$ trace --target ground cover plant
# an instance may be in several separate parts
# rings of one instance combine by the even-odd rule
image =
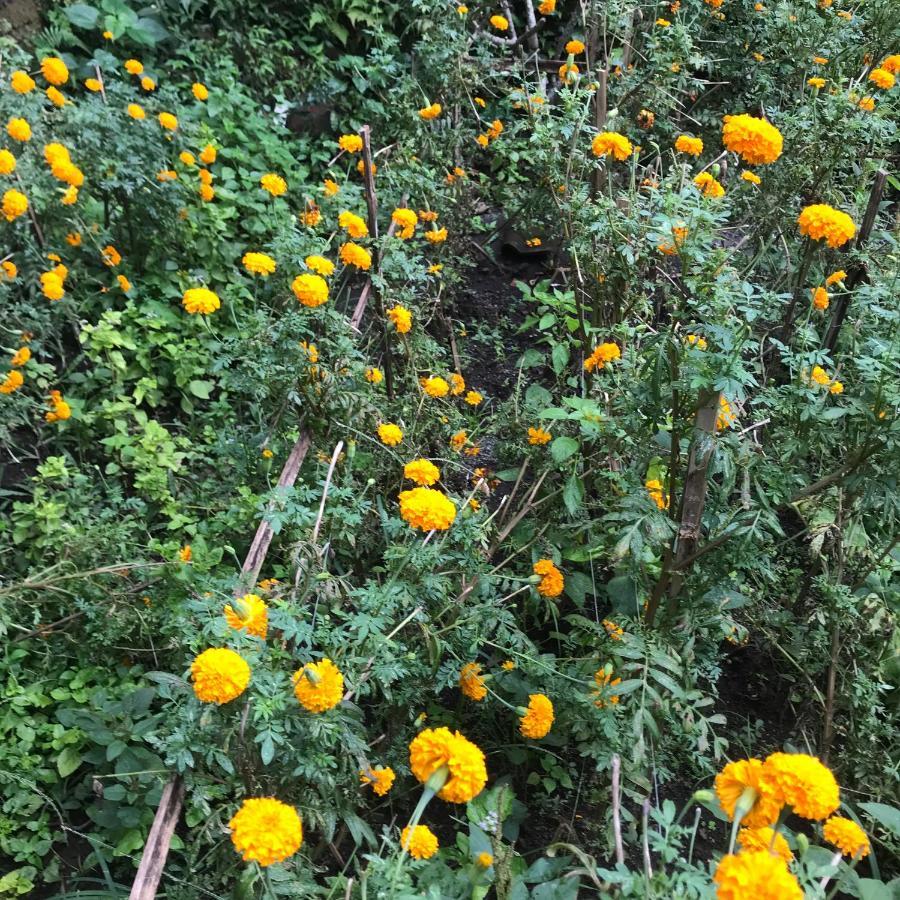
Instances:
[[[900,387],[896,165],[900,11],[894,2],[675,0],[669,3],[313,4],[303,36],[296,6],[244,15],[241,3],[165,3],[151,9],[105,0],[49,7],[42,32],[0,38],[0,350],[0,572],[0,897],[709,898],[895,897],[900,883],[897,781]]]

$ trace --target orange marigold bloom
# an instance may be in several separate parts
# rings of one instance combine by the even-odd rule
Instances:
[[[268,609],[266,604],[258,595],[250,593],[243,596],[236,600],[233,605],[227,604],[224,609],[224,615],[227,623],[232,629],[246,631],[249,635],[265,639],[267,635],[268,621]]]
[[[342,699],[344,682],[343,675],[330,659],[324,658],[318,662],[307,663],[294,673],[293,679],[295,697],[307,711],[314,713],[322,713],[338,705]]]
[[[417,487],[410,490],[402,491],[399,495],[401,517],[412,527],[425,532],[436,530],[447,530],[455,519],[457,511],[453,502],[440,491],[426,487]]]
[[[702,139],[692,137],[688,135],[680,135],[676,140],[674,145],[676,150],[689,155],[698,156],[703,152],[703,143]]]
[[[521,714],[519,726],[520,732],[524,737],[535,740],[543,738],[550,730],[554,720],[554,712],[552,703],[549,698],[542,694],[530,694],[529,699],[529,705]]]
[[[717,900],[799,900],[803,900],[804,894],[795,877],[790,873],[785,862],[780,856],[772,855],[766,850],[742,852],[725,856],[719,863],[714,876]]]
[[[412,322],[412,315],[410,311],[401,305],[397,305],[387,311],[387,316],[394,326],[397,332],[404,335],[410,331]]]
[[[460,672],[458,681],[460,689],[465,696],[470,699],[477,702],[483,700],[487,693],[487,689],[481,671],[480,663],[474,662],[464,664]]]
[[[770,784],[763,776],[763,763],[758,759],[751,758],[735,761],[727,764],[715,778],[715,790],[723,810],[730,819],[734,820],[739,802],[743,813],[742,822],[747,827],[755,828],[770,826],[776,821],[783,804]]]
[[[560,570],[548,559],[542,559],[533,564],[534,575],[540,576],[540,580],[535,587],[538,593],[545,597],[552,598],[559,596],[564,588],[564,578]]]
[[[852,239],[856,232],[856,228],[850,216],[826,204],[814,204],[804,208],[798,218],[799,229],[802,234],[814,240],[825,240],[830,248],[836,249]]]
[[[896,80],[895,75],[883,68],[874,68],[869,75],[867,79],[883,90],[888,90],[894,86]]]
[[[345,242],[339,249],[339,257],[344,264],[350,266],[366,271],[371,267],[372,258],[369,252],[361,246],[352,242]]]
[[[744,115],[726,115],[723,119],[723,143],[728,150],[739,154],[744,161],[751,165],[768,164],[778,159],[783,150],[783,139],[779,130],[763,119],[743,114]]]
[[[847,818],[832,815],[823,825],[823,835],[826,840],[838,848],[842,854],[854,859],[861,859],[870,853],[870,841],[866,834],[857,823]]]
[[[358,135],[345,134],[340,137],[338,141],[338,145],[340,149],[350,153],[356,153],[362,150],[363,144],[362,138]]]
[[[303,835],[301,818],[294,808],[274,798],[251,798],[245,800],[238,811],[229,822],[232,843],[245,862],[255,861],[261,866],[266,867],[274,863],[281,862],[297,852],[302,845]]]
[[[825,288],[820,286],[815,288],[812,292],[813,301],[813,305],[815,309],[822,311],[826,310],[829,305],[829,295]]]
[[[396,776],[392,768],[388,767],[379,766],[360,771],[360,780],[363,785],[372,785],[373,791],[377,796],[385,796],[390,790],[395,780]]]
[[[606,342],[601,344],[593,350],[590,356],[585,360],[584,365],[585,370],[589,372],[602,370],[607,363],[617,360],[621,357],[621,351],[618,345],[613,342]]]
[[[410,743],[410,767],[415,777],[424,785],[436,773],[446,769],[446,780],[437,795],[445,801],[455,803],[466,803],[480,793],[487,781],[487,773],[484,754],[478,747],[458,732],[452,732],[445,727],[435,729],[424,729]]]
[[[417,825],[413,827],[408,825],[401,831],[401,847],[415,859],[428,859],[436,853],[439,846],[438,839],[426,825]]]
[[[773,753],[766,760],[761,771],[761,782],[780,804],[790,806],[795,814],[811,820],[825,819],[838,808],[840,802],[838,785],[831,771],[817,758],[804,754]]]
[[[528,441],[530,445],[539,446],[548,443],[552,438],[552,434],[542,428],[528,427]]]
[[[229,702],[242,694],[249,684],[251,673],[249,665],[237,652],[226,648],[209,648],[196,657],[191,667],[194,692],[200,701],[219,705]]]
[[[616,132],[602,132],[593,138],[591,147],[593,155],[601,158],[607,155],[612,155],[617,161],[624,161],[633,153],[633,145],[626,137]]]
[[[412,481],[420,486],[428,487],[438,482],[440,478],[440,470],[435,464],[425,458],[420,458],[405,464],[403,472],[405,478]]]
[[[739,830],[737,841],[743,851],[760,851],[771,852],[783,859],[785,863],[790,863],[794,857],[787,841],[782,834],[769,827],[749,828],[745,827]]]

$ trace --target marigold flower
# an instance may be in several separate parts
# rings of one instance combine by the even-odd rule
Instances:
[[[52,301],[56,301],[60,299],[64,296],[65,292],[62,278],[54,271],[50,271],[41,274],[40,278],[43,296]]]
[[[528,427],[528,441],[530,445],[539,446],[548,443],[552,438],[552,434],[542,428]]]
[[[158,120],[160,125],[164,130],[173,131],[178,128],[178,120],[173,114],[166,112],[159,113]]]
[[[817,77],[811,77],[807,79],[807,85],[808,85],[816,89],[820,89],[824,87],[827,81],[823,78],[815,76]]]
[[[552,703],[549,698],[542,694],[530,694],[529,699],[529,705],[520,719],[519,728],[523,737],[531,739],[542,739],[550,730],[555,717]]]
[[[832,249],[838,248],[854,237],[856,231],[856,227],[850,216],[826,204],[814,204],[804,208],[798,218],[799,229],[801,233],[813,240],[825,240]]]
[[[266,173],[260,179],[260,184],[262,189],[268,192],[271,196],[275,197],[283,195],[287,189],[286,181],[280,176],[274,173]]]
[[[562,574],[550,559],[539,559],[533,566],[534,575],[542,576],[536,587],[537,592],[545,597],[552,598],[559,596],[562,592],[564,587],[564,579]]]
[[[838,808],[840,802],[838,785],[831,771],[817,758],[804,754],[773,753],[766,759],[761,774],[761,781],[780,803],[791,807],[795,814],[811,820],[825,819]]]
[[[354,134],[344,134],[339,138],[338,143],[339,148],[349,153],[356,153],[362,150],[363,146],[362,138],[358,135]]]
[[[208,144],[200,151],[199,156],[200,160],[206,165],[210,165],[216,162],[217,155],[217,151],[214,145],[210,143]]]
[[[220,300],[217,294],[206,288],[200,287],[186,290],[183,295],[182,302],[183,307],[190,315],[208,315],[220,308]]]
[[[207,185],[211,185],[213,181],[213,177],[212,173],[206,168],[200,168],[198,171],[198,177],[201,183]]]
[[[721,430],[731,426],[736,421],[736,417],[733,413],[728,400],[722,395],[719,402],[719,410],[717,414],[716,425],[717,430]]]
[[[370,253],[366,249],[355,243],[351,242],[346,242],[339,248],[339,257],[343,263],[365,271],[369,269],[372,261]]]
[[[743,851],[760,851],[771,852],[782,858],[788,865],[794,858],[787,841],[781,833],[773,831],[771,827],[745,828],[739,830],[737,840]]]
[[[206,101],[210,95],[207,87],[202,83],[196,82],[192,84],[192,92],[196,100],[202,102]]]
[[[751,758],[728,763],[717,775],[715,781],[715,790],[721,806],[729,819],[734,820],[739,802],[744,813],[741,820],[744,825],[751,828],[770,826],[776,821],[783,805],[769,781],[763,777],[763,762],[757,759]]]
[[[705,171],[698,174],[694,179],[693,183],[706,197],[715,198],[721,198],[725,193],[723,186],[713,176],[710,172]]]
[[[24,118],[11,118],[7,124],[7,132],[11,139],[24,143],[30,140],[32,132],[29,124]]]
[[[570,39],[565,46],[565,50],[567,54],[577,55],[582,53],[586,50],[584,43],[577,39]]]
[[[563,63],[558,70],[559,80],[566,84],[574,82],[580,71],[577,65],[573,63]]]
[[[15,70],[12,74],[10,83],[13,91],[19,94],[26,94],[32,91],[36,85],[35,81],[24,70]]]
[[[390,790],[396,778],[394,771],[390,767],[376,766],[360,772],[360,780],[363,785],[372,785],[373,791],[377,796],[385,796]]]
[[[428,487],[438,482],[440,478],[440,470],[435,464],[428,460],[423,458],[419,458],[404,465],[403,473],[405,478],[414,482],[420,486]]]
[[[557,0],[542,0],[538,8],[538,12],[542,15],[552,15],[555,11]]]
[[[438,851],[438,839],[426,825],[417,825],[413,828],[408,825],[401,831],[401,847],[415,859],[428,859]]]
[[[287,859],[299,850],[303,842],[302,820],[294,808],[274,798],[251,798],[245,800],[238,811],[229,822],[232,843],[245,862],[254,861],[264,867]]]
[[[6,375],[4,379],[0,384],[0,394],[9,395],[19,389],[24,383],[24,377],[21,372],[14,370],[10,370]]]
[[[247,662],[236,652],[227,648],[211,648],[204,651],[196,657],[191,666],[191,673],[195,695],[202,702],[223,704],[235,699],[245,691],[250,681],[251,671]]]
[[[19,368],[25,366],[31,358],[31,350],[27,347],[20,347],[12,356],[10,360],[10,366],[14,368]]]
[[[455,519],[457,510],[454,503],[440,491],[427,487],[417,487],[410,490],[402,491],[399,495],[401,517],[411,526],[424,532],[435,530],[447,530]]]
[[[323,658],[320,662],[309,662],[293,674],[294,692],[297,699],[306,710],[313,713],[320,713],[331,709],[340,703],[343,693],[344,680],[342,674],[329,658]]]
[[[242,256],[242,263],[248,273],[267,277],[276,270],[277,264],[273,258],[265,253],[249,251]]]
[[[448,234],[448,230],[444,227],[439,229],[432,228],[431,230],[425,232],[425,236],[427,241],[432,244],[436,244],[444,242],[447,238]]]
[[[446,766],[449,776],[437,795],[442,799],[454,803],[466,803],[478,795],[486,784],[487,774],[484,755],[479,747],[467,739],[458,731],[452,732],[445,727],[435,729],[423,729],[410,743],[410,767],[415,777],[424,784],[437,772]]]
[[[617,694],[608,693],[609,689],[614,689],[617,685],[621,684],[621,678],[612,678],[612,672],[608,671],[606,667],[601,667],[594,675],[594,681],[597,686],[597,690],[592,693],[596,698],[593,704],[599,708],[603,708],[607,702],[613,705],[618,705],[620,698]]]
[[[210,202],[214,199],[215,191],[209,184],[201,183],[199,190],[199,194],[203,202]]]
[[[364,373],[364,376],[369,383],[376,384],[382,383],[383,378],[383,374],[379,368],[375,367],[367,367]]]
[[[448,395],[450,387],[447,381],[439,376],[432,376],[424,380],[423,385],[423,389],[427,395],[433,398],[442,398]]]
[[[148,76],[145,76],[141,78],[140,84],[143,90],[147,92],[153,92],[156,88],[156,83],[153,79]]]
[[[620,359],[621,355],[621,351],[618,345],[613,342],[606,342],[601,344],[593,350],[590,356],[584,361],[584,369],[589,372],[602,370],[607,363]]]
[[[120,288],[126,293],[127,293],[132,289],[132,285],[128,278],[122,274],[118,274],[116,278]]]
[[[57,57],[45,57],[41,62],[41,72],[46,81],[52,85],[58,86],[67,83],[69,76],[69,71],[63,60]]]
[[[893,54],[884,59],[878,68],[880,68],[894,75],[900,73],[900,54]]]
[[[24,194],[15,189],[9,189],[3,193],[2,204],[2,212],[7,222],[11,222],[26,212],[28,208],[28,199]]]
[[[452,373],[450,377],[451,393],[455,396],[459,396],[465,391],[466,387],[464,378],[458,373]]]
[[[396,305],[387,311],[387,317],[393,324],[397,332],[401,334],[406,334],[411,330],[412,318],[412,314],[408,309],[401,305]]]
[[[196,163],[196,159],[193,154],[188,151],[182,151],[179,155],[179,160],[184,164],[188,166],[194,166]]]
[[[379,425],[377,430],[378,436],[382,443],[387,446],[395,446],[402,442],[403,432],[396,424],[390,423],[384,423]]]
[[[392,213],[391,219],[398,227],[398,237],[405,240],[410,238],[414,235],[414,230],[418,222],[418,216],[412,209],[404,208],[396,208]]]
[[[741,115],[726,115],[723,119],[723,143],[729,151],[737,153],[747,164],[754,165],[773,163],[782,154],[783,138],[779,130],[763,119],[743,114]]]
[[[126,109],[127,113],[132,119],[139,120],[144,120],[146,115],[144,109],[139,105],[131,102]]]
[[[0,175],[12,174],[16,168],[16,160],[13,154],[8,149],[0,149]]]
[[[440,116],[442,112],[442,106],[438,103],[433,103],[417,111],[419,116],[424,120],[433,120]]]
[[[494,860],[492,855],[486,852],[481,852],[476,859],[476,863],[481,867],[486,869],[493,865]]]
[[[820,286],[815,288],[812,292],[813,300],[812,300],[814,308],[818,310],[823,311],[828,308],[830,298],[828,293],[825,288]]]
[[[875,68],[869,74],[868,79],[881,89],[888,90],[894,86],[896,79],[894,75],[889,71],[883,68]]]
[[[120,254],[113,245],[107,245],[101,252],[101,257],[104,264],[109,267],[114,267],[120,264],[122,258]]]
[[[477,702],[482,701],[487,694],[487,689],[485,685],[484,679],[481,674],[481,667],[479,663],[474,662],[464,664],[460,672],[458,681],[460,689],[465,696],[470,699]]]
[[[789,871],[785,862],[780,856],[772,855],[766,849],[726,855],[719,863],[713,878],[717,886],[716,900],[747,900],[752,897],[756,900],[803,900],[804,894],[796,879]]]
[[[360,216],[348,211],[344,211],[339,214],[338,221],[339,226],[345,229],[352,238],[358,239],[368,236],[369,232],[368,225]]]
[[[328,285],[321,276],[303,272],[292,281],[291,288],[299,302],[303,305],[309,307],[317,307],[327,302],[329,293]]]
[[[468,13],[468,7],[462,4],[458,5],[456,9],[458,14],[462,16]]]
[[[671,21],[661,17],[656,19],[655,24],[659,27],[663,28],[667,28],[671,26]]]
[[[460,430],[452,435],[450,439],[450,445],[453,450],[459,453],[466,444],[468,440],[468,436],[466,430]]]
[[[633,153],[633,144],[624,136],[615,132],[602,132],[594,137],[591,146],[593,155],[600,158],[610,154],[618,161],[624,161]]]
[[[102,85],[98,79],[94,78],[87,78],[84,82],[85,88],[90,91],[95,93],[101,91]]]
[[[859,108],[863,109],[864,111],[871,112],[875,109],[876,104],[874,98],[870,96],[865,96],[859,100],[858,104]]]
[[[124,67],[129,74],[136,75],[141,75],[144,70],[143,64],[139,61],[134,59],[129,59],[124,63]]]
[[[224,609],[224,616],[228,625],[233,629],[246,631],[249,635],[265,639],[267,635],[268,621],[268,609],[264,601],[258,595],[250,593],[243,596],[236,600],[234,605],[227,604]]]
[[[842,854],[850,857],[855,860],[861,859],[870,853],[870,841],[866,834],[857,823],[847,818],[832,815],[823,825],[823,835],[826,840],[838,848]]]
[[[63,145],[57,142],[53,142],[44,146],[43,153],[46,162],[52,168],[61,164],[70,162],[70,154],[67,148]]]
[[[469,390],[465,396],[465,401],[468,405],[475,406],[479,405],[483,400],[483,396],[480,392],[473,390]]]
[[[838,270],[828,275],[825,281],[826,287],[842,282],[847,278],[847,273],[843,270]]]
[[[490,17],[489,21],[492,27],[499,31],[506,31],[509,27],[509,21],[504,16],[497,14]]]
[[[0,265],[0,269],[2,269],[3,274],[6,279],[12,281],[17,277],[18,269],[16,265],[10,260],[4,260]]]
[[[680,135],[675,142],[675,149],[679,152],[694,156],[699,156],[703,150],[703,143],[702,139],[693,137],[686,135]]]

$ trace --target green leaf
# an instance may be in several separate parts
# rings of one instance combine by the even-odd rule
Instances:
[[[82,757],[80,752],[73,747],[65,747],[57,759],[57,768],[62,778],[67,777],[80,767],[82,761]]]
[[[203,380],[191,380],[188,385],[188,389],[192,395],[201,399],[209,399],[210,393],[215,386],[215,382]]]
[[[558,463],[563,462],[575,453],[579,448],[579,443],[573,438],[566,436],[560,436],[553,440],[550,449],[553,459]]]
[[[556,317],[551,311],[543,315],[539,321],[538,326],[539,330],[546,330],[556,322]]]
[[[566,483],[563,490],[563,500],[567,510],[571,515],[575,515],[578,511],[583,500],[584,490],[581,480],[574,472],[569,478]]]
[[[77,3],[64,8],[65,15],[74,26],[85,29],[92,29],[96,26],[99,15],[99,10],[92,6],[82,3]]]
[[[885,804],[872,802],[859,804],[860,808],[867,812],[876,822],[895,835],[900,836],[900,811],[895,807]]]
[[[519,366],[522,368],[532,368],[543,364],[544,360],[544,354],[540,351],[534,348],[528,348],[523,354],[519,361]]]
[[[863,900],[895,900],[896,895],[890,887],[879,880],[868,878],[858,880],[859,897]]]
[[[569,349],[566,344],[558,343],[552,347],[551,356],[552,366],[555,374],[559,375],[567,366],[569,359]]]

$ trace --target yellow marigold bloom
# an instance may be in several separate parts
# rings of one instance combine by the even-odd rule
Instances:
[[[849,22],[852,18],[852,14],[849,11],[839,10],[836,15]]]
[[[597,690],[593,692],[595,698],[594,705],[602,709],[608,702],[613,705],[618,705],[620,699],[619,695],[608,693],[609,689],[614,689],[617,685],[621,684],[621,678],[612,678],[612,673],[602,666],[594,675],[594,681],[597,686]]]
[[[669,505],[669,498],[664,492],[662,483],[657,479],[650,479],[645,482],[645,488],[651,498],[660,510],[668,509]]]
[[[132,119],[139,120],[143,120],[146,115],[144,110],[140,105],[133,103],[127,105],[127,113]]]
[[[202,102],[206,101],[210,95],[207,87],[202,83],[196,82],[192,84],[192,92],[196,100]]]
[[[881,63],[880,68],[894,75],[900,73],[900,54],[894,54],[889,56]]]
[[[440,470],[435,464],[425,458],[420,458],[405,464],[403,472],[405,478],[414,482],[420,486],[428,487],[439,481],[440,477]]]
[[[190,166],[194,166],[196,163],[196,159],[193,154],[188,151],[182,151],[179,155],[179,160],[184,164]]]
[[[121,256],[120,254],[113,245],[108,245],[101,250],[101,257],[104,264],[110,267],[116,267],[121,261]]]
[[[215,195],[215,191],[213,187],[207,183],[202,182],[199,188],[199,192],[202,202],[208,202],[212,201]]]
[[[62,278],[54,271],[50,271],[41,274],[40,278],[43,296],[52,301],[56,301],[62,298],[65,292]]]
[[[36,85],[35,81],[23,70],[15,70],[12,74],[10,83],[13,91],[19,94],[26,94],[32,91]]]
[[[220,308],[220,299],[214,292],[206,288],[200,287],[187,290],[183,293],[182,304],[185,310],[190,314],[194,315],[199,314],[204,315],[208,315]]]
[[[349,153],[356,153],[362,150],[363,146],[362,138],[358,135],[354,134],[344,134],[339,138],[338,143],[339,148]]]
[[[236,600],[234,604],[227,604],[224,608],[224,616],[228,625],[233,629],[246,631],[249,635],[265,639],[267,635],[268,621],[268,609],[264,601],[258,595],[250,593],[243,596]]]
[[[390,790],[395,780],[395,772],[389,767],[377,766],[360,772],[360,780],[363,785],[371,784],[375,794],[379,796],[385,796]]]
[[[499,31],[506,31],[509,27],[509,22],[503,15],[496,14],[491,16],[489,21],[492,27]]]
[[[485,148],[488,146],[489,142],[487,135],[483,134],[479,134],[476,138],[476,142],[483,148]],[[448,175],[448,180],[450,177]]]
[[[127,293],[132,289],[132,285],[129,279],[123,274],[120,274],[116,276],[120,288],[126,293]]]
[[[20,347],[12,356],[10,360],[10,366],[14,368],[19,368],[25,366],[31,358],[31,350],[27,347]]]
[[[368,270],[371,266],[372,259],[370,254],[366,249],[355,243],[351,242],[346,242],[339,248],[339,257],[345,265],[350,265],[362,270]]]
[[[401,305],[396,305],[387,311],[387,316],[394,326],[397,332],[401,334],[406,334],[411,330],[412,320],[412,314],[408,309]]]
[[[661,18],[657,18],[655,24],[660,27],[665,28],[670,27],[671,23],[670,21],[664,18],[660,17]]]
[[[16,168],[16,160],[13,154],[8,149],[0,149],[0,175],[5,175],[13,173]]]
[[[783,139],[779,130],[763,119],[743,114],[741,115],[724,115],[722,139],[727,150],[739,154],[746,164],[755,165],[772,163],[780,157],[783,147]]]
[[[31,129],[29,124],[24,118],[11,118],[7,124],[7,134],[14,140],[21,142],[27,142],[31,137]]]
[[[245,862],[254,861],[264,867],[285,860],[298,851],[302,844],[303,836],[301,818],[294,808],[274,798],[252,798],[246,799],[227,825],[231,830],[231,839],[235,848]]]
[[[725,193],[723,186],[713,176],[710,172],[705,171],[698,174],[694,179],[693,183],[706,197],[715,198],[721,198]]]
[[[423,388],[426,394],[433,398],[442,398],[448,395],[450,387],[447,381],[439,376],[431,376],[423,382]]]
[[[570,39],[565,46],[565,50],[567,54],[577,55],[582,53],[585,51],[585,47],[584,43],[577,39]]]
[[[433,103],[421,109],[418,112],[419,117],[425,120],[433,120],[440,116],[442,112],[442,106],[438,103]]]
[[[564,83],[570,83],[574,81],[581,71],[575,63],[563,63],[558,70],[559,79]]]
[[[450,446],[454,451],[459,452],[466,444],[468,440],[468,436],[466,430],[460,430],[452,435],[450,439]]]
[[[295,697],[308,712],[321,713],[331,709],[339,704],[342,698],[344,682],[343,676],[330,659],[324,657],[321,661],[308,663],[299,669],[293,676]]]
[[[771,826],[776,820],[783,804],[768,781],[763,776],[763,762],[757,759],[752,758],[728,763],[715,778],[715,790],[721,806],[729,819],[734,820],[739,801],[744,812],[741,820],[744,825],[751,828]]]
[[[812,292],[812,300],[814,308],[818,310],[823,311],[828,308],[830,299],[829,295],[825,288],[820,286],[815,288]]]
[[[66,420],[71,417],[71,409],[68,403],[62,399],[61,391],[53,390],[50,394],[49,403],[52,405],[53,409],[45,414],[45,420],[49,423]]]
[[[693,137],[686,135],[680,135],[676,140],[674,145],[676,150],[689,155],[698,156],[702,153],[704,145],[702,139]]]
[[[560,570],[548,559],[539,559],[533,566],[534,575],[541,576],[536,586],[537,592],[544,597],[553,598],[559,596],[564,588],[564,579]]]
[[[863,109],[864,111],[871,112],[875,109],[875,101],[873,97],[869,96],[865,96],[859,100],[858,104],[859,108]]]
[[[828,275],[825,281],[826,287],[842,282],[847,278],[847,273],[843,270],[838,270]]]
[[[714,876],[717,900],[803,900],[804,894],[796,879],[789,871],[785,862],[780,856],[772,855],[766,850],[742,852],[725,856],[719,863]]]
[[[857,229],[850,216],[826,204],[814,204],[804,208],[798,218],[799,229],[801,233],[813,240],[825,240],[830,248],[838,248],[854,237]]]
[[[140,83],[143,90],[147,92],[153,92],[156,88],[156,83],[153,79],[148,76],[141,77]]]
[[[311,255],[305,258],[305,263],[309,269],[318,274],[326,277],[333,274],[335,267],[333,262],[319,255]]]
[[[200,168],[198,171],[198,177],[201,183],[205,185],[211,185],[213,181],[213,175],[208,169],[204,168]]]
[[[554,718],[553,705],[549,698],[542,694],[530,694],[529,699],[529,705],[520,718],[519,729],[523,737],[536,740],[544,737],[550,731]]]
[[[383,379],[383,374],[379,368],[375,367],[370,367],[365,370],[364,375],[367,381],[373,384],[379,384]]]
[[[773,753],[766,760],[762,769],[761,780],[781,804],[790,806],[795,814],[811,820],[825,819],[839,807],[839,788],[832,772],[817,758],[804,754]]]
[[[501,664],[501,668],[506,671],[513,671],[516,667],[516,663],[512,660],[506,660]]]
[[[470,699],[477,702],[482,701],[487,694],[487,689],[485,685],[484,679],[481,674],[481,667],[479,663],[474,662],[464,664],[460,672],[458,682],[460,689],[465,696]]]
[[[6,375],[0,386],[0,394],[11,394],[20,388],[24,383],[24,376],[19,371],[11,370]]]
[[[811,77],[807,79],[807,84],[813,88],[820,89],[824,87],[826,83],[826,79],[819,77]]]
[[[345,229],[352,238],[358,239],[368,236],[369,230],[366,222],[360,216],[348,211],[344,211],[339,214],[338,221],[339,226]]]
[[[292,290],[300,303],[308,307],[317,307],[327,302],[329,291],[327,283],[319,275],[304,273],[297,276],[293,281],[291,285]]]
[[[323,189],[326,196],[334,196],[339,193],[340,189],[339,185],[333,180],[329,178],[326,178],[323,183]]]
[[[185,544],[179,551],[178,556],[180,561],[186,564],[192,562],[192,549],[190,544]]]
[[[719,409],[716,421],[716,429],[721,430],[731,426],[737,418],[732,412],[729,402],[724,396],[720,396]]]
[[[260,184],[263,190],[267,191],[271,195],[275,197],[283,195],[287,189],[286,181],[280,176],[274,173],[266,173],[260,179]]]
[[[464,5],[458,5],[456,9],[459,15],[464,15],[468,13],[468,7]]]
[[[458,373],[451,373],[450,378],[451,392],[454,396],[458,396],[464,392],[466,387],[464,378]]]
[[[538,12],[542,15],[552,15],[555,11],[557,0],[542,0],[538,8]]]
[[[178,128],[178,119],[172,114],[167,112],[163,112],[158,115],[158,120],[161,127],[166,130],[173,131]]]
[[[398,237],[405,240],[410,238],[414,235],[414,230],[418,222],[418,216],[412,209],[404,208],[396,208],[392,213],[391,219],[398,227]]]
[[[619,161],[624,161],[633,153],[633,144],[624,136],[615,132],[602,132],[594,137],[591,146],[593,155],[601,158],[609,154]]]
[[[741,173],[741,177],[743,180],[756,185],[761,185],[761,178],[754,173],[746,170]]]
[[[208,144],[200,151],[199,156],[200,160],[206,165],[210,165],[216,162],[217,155],[217,151],[214,145]]]
[[[64,95],[55,87],[52,86],[47,88],[46,93],[47,98],[56,106],[60,108],[64,107],[68,101],[66,99]]]
[[[436,853],[439,846],[437,838],[426,825],[417,825],[413,828],[406,826],[401,833],[401,847],[415,859],[428,859]]]
[[[235,699],[245,691],[250,681],[251,671],[247,662],[235,651],[225,648],[209,648],[196,657],[191,666],[191,673],[195,695],[202,702],[223,704]]]
[[[479,391],[471,390],[465,394],[465,401],[468,405],[475,406],[479,405],[483,400],[483,396]]]
[[[112,32],[108,30],[106,30],[102,33],[102,37],[106,40],[113,40],[114,36]]]
[[[481,852],[476,859],[476,863],[481,867],[486,869],[493,865],[494,860],[492,855],[486,852]]]
[[[773,831],[771,827],[745,828],[739,830],[737,841],[743,851],[759,851],[772,852],[789,864],[794,858],[787,841],[781,833]]]
[[[857,823],[847,818],[832,815],[823,825],[823,835],[826,840],[838,848],[842,854],[854,859],[861,859],[870,853],[870,843],[866,834]]]
[[[46,81],[52,85],[58,86],[67,83],[69,76],[69,71],[63,60],[57,57],[45,57],[41,62],[41,72]]]
[[[99,92],[102,86],[101,82],[95,78],[87,78],[84,83],[86,89],[92,92]]]
[[[882,89],[888,90],[894,86],[896,80],[894,74],[883,68],[874,68],[867,78],[877,86]]]
[[[434,244],[442,243],[447,239],[448,233],[447,229],[445,227],[438,229],[433,229],[425,232],[425,236],[429,243]]]
[[[24,194],[15,189],[10,189],[4,192],[2,200],[2,212],[7,222],[11,222],[26,212],[28,208],[28,199]]]
[[[593,350],[590,356],[585,360],[584,365],[585,370],[589,372],[602,370],[607,363],[620,359],[621,355],[621,351],[618,345],[613,342],[606,342],[601,344]]]
[[[390,423],[384,423],[379,425],[377,430],[378,436],[382,443],[387,446],[395,446],[402,442],[403,432],[396,424]]]
[[[402,491],[399,495],[401,517],[411,526],[424,532],[435,530],[447,530],[455,519],[457,510],[454,503],[440,491],[426,487],[417,487],[410,490]]]
[[[265,277],[275,272],[277,265],[276,261],[270,256],[264,253],[256,252],[246,252],[242,258],[242,263],[247,272]]]
[[[410,767],[415,777],[424,784],[437,772],[443,768],[448,770],[449,776],[437,795],[442,799],[452,803],[465,803],[478,796],[487,781],[487,773],[484,754],[478,747],[458,732],[452,732],[445,727],[436,729],[423,729],[410,743]]]
[[[79,168],[67,160],[54,163],[51,169],[52,175],[61,181],[68,184],[73,187],[78,188],[82,186],[84,182],[84,174]]]
[[[11,281],[17,277],[18,269],[16,265],[10,260],[4,260],[0,265],[0,269],[2,269],[5,278]]]
[[[540,427],[528,427],[528,441],[530,445],[537,446],[543,445],[549,442],[552,438],[552,434]]]
[[[129,74],[136,75],[142,74],[144,70],[143,64],[137,60],[133,59],[129,59],[124,63],[124,67]]]

